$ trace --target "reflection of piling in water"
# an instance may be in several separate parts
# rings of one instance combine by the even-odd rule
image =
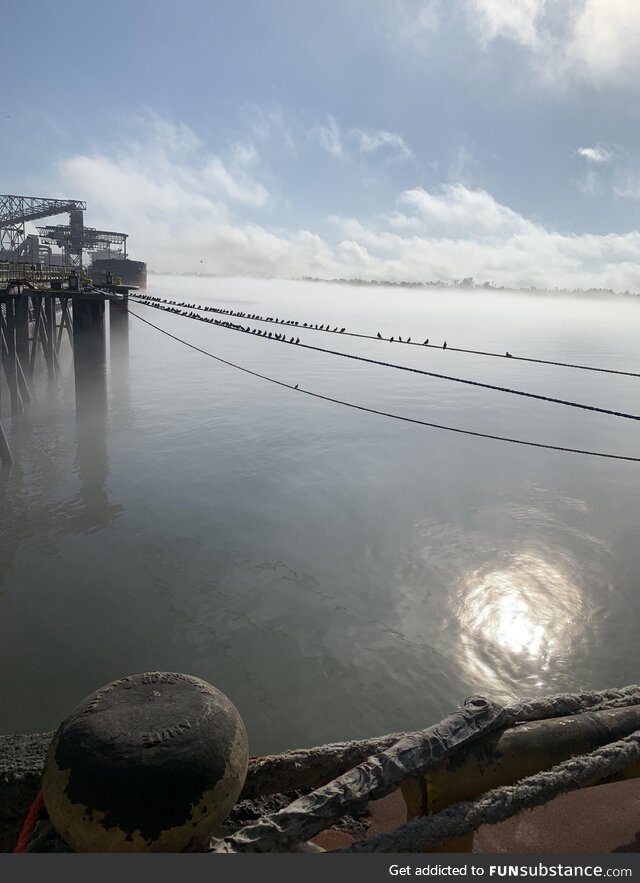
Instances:
[[[106,348],[105,325],[105,307],[103,298],[74,298],[73,303],[74,372],[75,380],[77,415],[82,416],[97,413],[106,412],[107,401],[106,386]]]
[[[73,522],[75,526],[82,525],[82,531],[97,529],[111,523],[121,510],[110,503],[106,486],[108,471],[107,432],[107,393],[105,305],[103,298],[87,297],[73,298],[73,327],[77,441],[76,469],[81,484],[80,497],[81,505]]]
[[[77,442],[76,469],[81,484],[79,499],[82,506],[76,507],[75,522],[82,525],[82,530],[92,530],[110,523],[117,513],[111,511],[114,507],[110,505],[106,484],[108,472],[106,396],[102,395],[103,386],[98,379],[97,384],[93,384],[91,378],[85,377],[82,382],[80,397],[76,391],[77,408],[76,415]],[[91,387],[98,387],[93,395]]]
[[[10,466],[14,463],[8,441],[1,423],[0,424],[0,463],[5,466]]]

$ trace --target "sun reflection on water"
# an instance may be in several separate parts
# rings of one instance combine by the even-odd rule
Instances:
[[[511,557],[504,568],[490,571],[475,570],[464,577],[463,586],[456,599],[456,613],[461,629],[463,660],[468,674],[476,681],[501,689],[515,689],[523,678],[539,687],[552,680],[554,665],[572,654],[574,641],[582,635],[589,617],[589,605],[579,589],[566,574],[533,554],[525,553]]]

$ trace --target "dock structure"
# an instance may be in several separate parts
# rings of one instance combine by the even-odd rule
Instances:
[[[136,287],[110,283],[98,288],[68,268],[44,271],[22,265],[0,268],[0,371],[6,382],[11,416],[18,419],[31,401],[34,372],[39,351],[43,356],[48,378],[53,381],[60,373],[59,352],[64,339],[68,339],[73,355],[77,411],[86,415],[91,408],[106,409],[107,328],[105,304],[109,303],[113,329],[111,347],[121,353],[125,339],[128,352],[128,293]],[[0,464],[7,466],[12,465],[13,458],[5,432],[0,422]]]
[[[53,382],[60,372],[59,348],[66,337],[73,352],[77,412],[86,414],[90,408],[106,409],[107,326],[106,321],[106,302],[110,303],[111,355],[128,353],[128,314],[125,309],[129,292],[138,288],[136,284],[124,284],[108,270],[112,259],[100,262],[108,267],[96,270],[101,279],[90,279],[83,268],[83,254],[90,251],[95,255],[114,246],[124,258],[112,261],[115,267],[143,267],[146,280],[146,265],[127,260],[127,234],[84,226],[85,201],[10,195],[0,195],[0,381],[5,380],[10,412],[13,419],[19,418],[31,401],[34,373],[38,352],[42,352],[49,380]],[[27,224],[59,214],[69,214],[69,224],[38,226],[39,236],[27,234]],[[14,463],[7,437],[0,421],[0,465],[9,466]],[[52,255],[52,245],[61,248],[61,255]],[[0,418],[3,412],[0,400]]]

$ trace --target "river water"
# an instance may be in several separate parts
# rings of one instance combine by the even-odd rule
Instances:
[[[52,729],[85,695],[114,678],[145,670],[176,670],[203,677],[230,695],[245,720],[254,754],[418,727],[433,723],[473,693],[509,698],[637,682],[640,659],[640,465],[466,437],[367,414],[267,383],[192,351],[131,316],[128,355],[114,353],[109,370],[107,414],[98,408],[77,415],[71,352],[63,343],[61,377],[49,384],[40,365],[32,407],[19,421],[1,415],[17,462],[0,476],[0,733]],[[640,304],[631,299],[596,299],[472,291],[356,287],[306,282],[155,276],[149,280],[149,294],[291,319],[473,348],[637,371]],[[312,391],[385,411],[493,434],[636,456],[640,451],[640,426],[630,421],[338,358],[232,332],[132,304],[137,314],[222,358]],[[640,414],[640,380],[297,330],[302,341],[369,357]]]

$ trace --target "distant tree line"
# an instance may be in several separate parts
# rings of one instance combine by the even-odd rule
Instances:
[[[553,288],[541,288],[534,286],[525,287],[505,286],[489,281],[481,283],[476,282],[473,277],[465,277],[464,279],[448,281],[400,281],[353,278],[344,278],[326,279],[317,277],[303,276],[302,281],[320,282],[364,286],[390,286],[408,288],[443,288],[447,289],[458,288],[498,291],[515,291],[524,293],[551,294],[579,294],[597,296],[638,296],[637,292],[626,291],[620,292],[609,288],[565,289],[557,287]]]

